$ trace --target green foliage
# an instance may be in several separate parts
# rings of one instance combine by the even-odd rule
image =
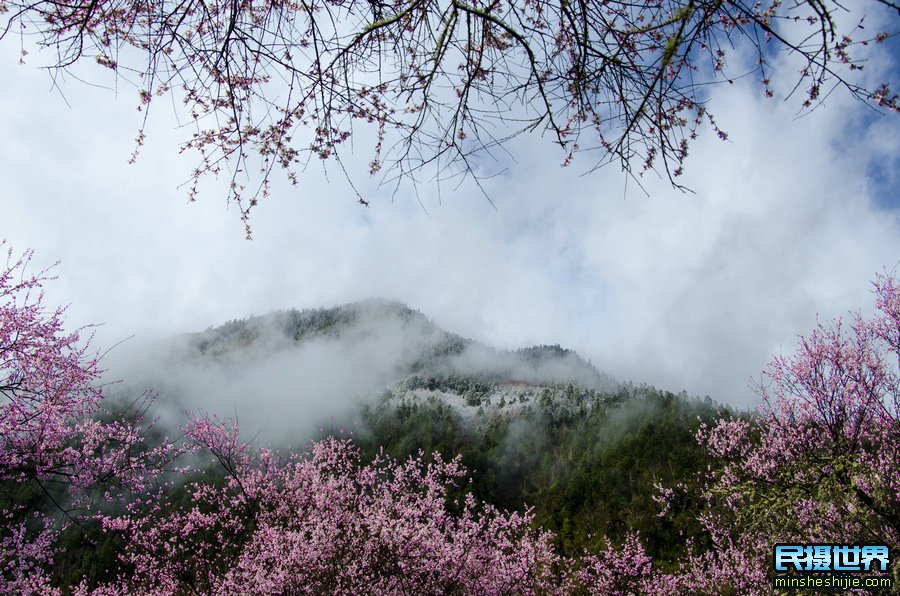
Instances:
[[[447,377],[411,377],[401,386],[399,395],[386,391],[376,403],[363,407],[364,434],[361,440],[364,456],[374,455],[381,446],[394,457],[405,457],[421,449],[447,456],[461,452],[464,464],[475,472],[472,489],[479,499],[510,509],[522,510],[534,506],[537,523],[554,532],[562,554],[580,554],[585,547],[596,549],[609,540],[620,542],[629,531],[638,530],[647,543],[648,552],[658,561],[673,562],[684,554],[684,532],[702,534],[695,520],[703,504],[684,498],[673,504],[671,515],[664,520],[658,515],[661,507],[655,500],[657,485],[670,486],[680,482],[690,486],[709,463],[705,451],[694,438],[701,419],[709,424],[723,409],[708,398],[700,400],[641,386],[622,385],[615,392],[603,393],[570,385],[544,388],[536,400],[515,407],[481,408],[473,423],[435,395],[416,400],[404,392],[415,389],[450,391],[463,396],[472,407],[483,402],[470,401],[470,395],[487,396],[494,387],[477,378]]]

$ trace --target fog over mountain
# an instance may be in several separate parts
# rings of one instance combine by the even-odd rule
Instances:
[[[547,388],[558,394],[568,384],[585,390],[606,391],[616,387],[615,381],[573,351],[555,346],[534,346],[512,351],[496,349],[441,329],[421,313],[395,301],[372,299],[329,308],[281,311],[231,322],[200,332],[188,333],[150,344],[123,344],[105,358],[107,381],[121,381],[110,386],[108,393],[115,398],[151,389],[159,396],[155,410],[165,423],[175,424],[196,410],[238,418],[245,436],[258,436],[267,441],[303,442],[328,425],[351,419],[355,404],[387,393],[399,400],[438,398],[453,406],[465,417],[471,417],[479,410],[532,400]]]

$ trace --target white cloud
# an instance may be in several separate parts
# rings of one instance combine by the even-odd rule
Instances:
[[[135,332],[143,338],[199,329],[231,319],[278,308],[327,306],[372,295],[402,299],[448,329],[503,348],[553,342],[575,348],[611,374],[747,405],[752,399],[746,383],[782,345],[789,350],[797,334],[809,332],[817,312],[828,317],[871,304],[867,281],[900,259],[900,228],[895,207],[885,206],[876,193],[897,194],[896,178],[868,176],[900,156],[900,127],[895,117],[867,118],[864,107],[837,93],[810,116],[794,120],[796,105],[761,98],[762,90],[749,80],[715,91],[711,104],[731,140],[723,144],[707,130],[692,149],[685,181],[697,194],[680,194],[661,180],[645,179],[650,199],[630,185],[624,198],[624,179],[613,167],[581,178],[576,167],[560,170],[561,153],[533,136],[516,142],[517,164],[487,183],[496,211],[469,185],[454,193],[445,187],[440,205],[432,189],[422,189],[427,215],[410,193],[373,195],[371,209],[362,208],[334,169],[331,183],[313,166],[296,188],[281,184],[254,212],[254,240],[246,243],[235,208],[225,209],[222,192],[212,187],[193,205],[177,187],[193,166],[192,156],[175,155],[180,134],[162,104],[156,106],[144,151],[136,165],[125,165],[140,119],[131,90],[113,95],[72,82],[64,86],[71,108],[49,89],[47,77],[32,67],[16,67],[14,48],[6,41],[0,74],[9,84],[0,99],[4,122],[0,145],[3,213],[0,231],[16,248],[35,247],[40,264],[62,259],[58,280],[47,291],[51,302],[70,302],[73,323],[106,322],[98,337],[103,347]]]

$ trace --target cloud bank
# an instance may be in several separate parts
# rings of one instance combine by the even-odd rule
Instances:
[[[62,260],[47,301],[68,304],[71,323],[103,322],[95,341],[104,348],[134,333],[142,342],[277,309],[318,307],[378,296],[402,300],[449,330],[504,349],[550,342],[574,349],[614,376],[704,395],[742,406],[755,403],[748,384],[775,352],[791,350],[798,334],[808,333],[817,320],[872,306],[868,283],[876,272],[896,267],[900,258],[899,186],[894,172],[900,156],[900,120],[878,115],[839,92],[827,98],[824,107],[798,119],[795,103],[765,99],[758,83],[744,78],[713,90],[710,103],[730,140],[721,142],[707,129],[693,147],[683,182],[695,192],[683,195],[650,173],[641,180],[648,196],[613,167],[579,177],[589,158],[561,170],[562,154],[538,137],[520,137],[511,151],[518,158],[485,184],[496,209],[471,187],[420,190],[422,205],[409,190],[394,197],[364,181],[360,184],[373,206],[363,209],[335,170],[330,179],[317,167],[310,168],[297,188],[279,183],[254,212],[254,241],[246,242],[236,209],[225,207],[221,190],[211,183],[197,203],[187,204],[178,184],[189,177],[193,156],[177,156],[177,142],[184,134],[162,108],[152,117],[145,148],[136,165],[126,165],[140,119],[131,89],[119,95],[72,81],[64,87],[68,104],[50,89],[46,73],[15,64],[17,54],[8,40],[1,45],[0,77],[11,82],[0,98],[4,121],[0,145],[3,221],[0,231],[16,248],[35,247],[39,264]],[[352,379],[361,364],[353,354],[329,354],[349,367],[334,370],[339,379]],[[287,396],[305,373],[301,366],[280,381]],[[309,387],[324,396],[354,389],[340,381],[333,388]],[[265,363],[259,375],[276,375]]]

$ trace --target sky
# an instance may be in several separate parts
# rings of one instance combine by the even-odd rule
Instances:
[[[296,188],[277,180],[273,193],[252,212],[253,241],[246,241],[236,207],[226,205],[222,189],[207,185],[197,202],[188,204],[182,184],[195,164],[194,157],[176,152],[183,133],[161,103],[151,118],[144,149],[135,164],[127,164],[141,119],[134,90],[123,85],[116,92],[69,79],[56,91],[36,54],[19,66],[17,40],[0,42],[0,205],[0,236],[18,251],[34,248],[36,269],[60,260],[46,294],[48,304],[68,304],[69,326],[100,322],[93,345],[102,350],[134,335],[137,341],[164,337],[278,309],[329,306],[373,296],[398,299],[419,310],[446,329],[500,348],[556,343],[575,350],[617,378],[695,394],[747,408],[757,401],[750,385],[774,354],[788,353],[817,322],[858,310],[872,313],[871,281],[876,273],[900,267],[900,116],[881,116],[838,91],[819,109],[798,119],[796,102],[783,102],[787,79],[768,100],[755,80],[741,79],[711,91],[710,105],[729,140],[722,142],[706,129],[692,147],[683,182],[695,193],[681,193],[651,173],[643,179],[648,197],[612,166],[582,177],[587,161],[563,169],[561,151],[536,135],[517,139],[503,173],[485,183],[493,205],[471,186],[420,189],[420,201],[407,189],[394,196],[360,179],[371,207],[361,207],[335,167],[326,175],[316,166],[305,172]],[[871,77],[897,68],[887,57],[866,64]],[[347,160],[362,172],[371,155],[362,150]],[[104,83],[99,69],[86,69],[83,78]]]

